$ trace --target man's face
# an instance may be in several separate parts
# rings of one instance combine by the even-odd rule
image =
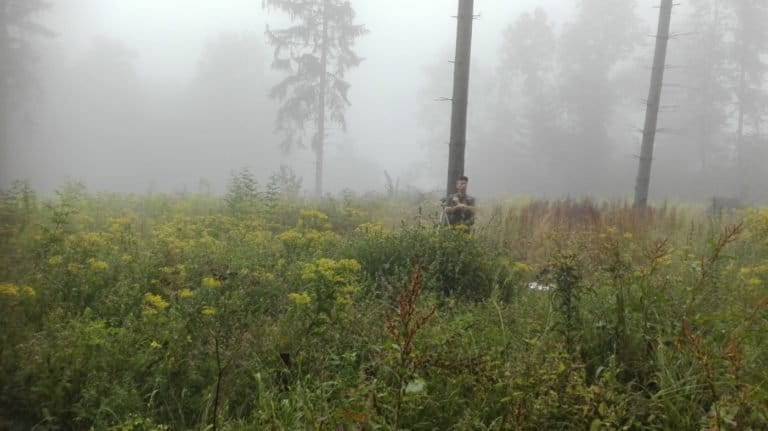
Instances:
[[[467,189],[467,181],[463,180],[458,180],[456,184],[457,184],[457,191],[461,194],[465,194]]]

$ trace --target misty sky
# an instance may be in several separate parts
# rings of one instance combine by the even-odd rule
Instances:
[[[419,124],[418,112],[427,102],[423,89],[428,66],[444,62],[445,80],[450,79],[455,28],[456,0],[359,0],[354,3],[358,16],[357,22],[365,24],[371,32],[357,43],[357,52],[367,59],[360,67],[350,72],[352,106],[348,112],[349,129],[347,135],[333,134],[329,137],[329,157],[342,150],[365,162],[366,170],[373,171],[361,184],[360,178],[348,186],[362,188],[381,188],[384,169],[396,176],[420,164],[428,157],[423,142],[431,138]],[[121,41],[136,53],[135,64],[141,79],[152,84],[152,88],[179,92],[194,77],[205,43],[223,33],[254,32],[262,36],[267,22],[280,26],[287,20],[278,13],[268,14],[262,9],[260,0],[68,0],[54,2],[54,8],[41,17],[42,21],[58,34],[55,39],[44,42],[49,52],[73,62],[92,45],[94,38],[104,36]],[[475,24],[473,62],[492,69],[503,29],[522,12],[539,6],[545,8],[555,22],[566,20],[573,12],[573,2],[569,0],[477,0],[475,8],[480,17]],[[309,154],[295,154],[284,159],[303,174],[310,187],[312,160]],[[329,173],[329,188],[337,190],[345,186],[346,181]],[[163,182],[163,178],[136,178],[136,189],[141,190],[151,181]],[[442,184],[440,177],[416,185],[428,188]],[[443,92],[428,97],[450,97],[451,89],[448,85]],[[241,166],[215,167],[228,172]],[[53,178],[54,183],[61,183],[65,178]]]
[[[280,136],[274,132],[277,103],[268,99],[268,90],[286,76],[269,68],[273,54],[264,37],[267,24],[280,29],[290,23],[284,13],[263,10],[261,0],[50,0],[54,7],[34,18],[57,34],[53,38],[35,38],[36,71],[31,81],[39,91],[30,92],[16,120],[16,134],[0,160],[0,185],[27,178],[35,188],[48,193],[70,180],[81,180],[92,190],[126,192],[201,190],[204,179],[215,193],[223,192],[232,172],[248,166],[262,182],[282,165],[292,167],[304,180],[305,191],[314,189],[314,154],[307,149],[281,153]],[[605,13],[596,27],[576,16],[580,0],[476,0],[466,164],[476,194],[553,196],[592,194],[619,197],[631,194],[645,108],[659,0],[628,0],[612,9],[595,2],[585,3]],[[357,20],[371,31],[356,42],[354,49],[366,61],[347,72],[352,106],[346,112],[347,134],[329,122],[325,163],[325,191],[335,193],[347,187],[360,192],[385,190],[385,171],[403,185],[433,192],[444,188],[451,103],[434,99],[450,98],[458,0],[353,0]],[[733,194],[736,172],[733,168],[735,141],[734,100],[728,95],[709,111],[701,107],[699,92],[669,85],[662,94],[669,104],[660,117],[661,127],[684,132],[658,136],[654,178],[661,185],[654,189],[660,199],[686,197],[694,187],[700,196]],[[526,60],[508,57],[516,45],[504,36],[510,25],[524,23],[521,14],[543,8],[557,43],[536,52],[556,59],[546,84],[555,102],[550,136],[533,146],[526,115],[532,111],[520,87],[519,74]],[[673,38],[667,83],[679,84],[688,79],[700,86],[694,68],[679,67],[695,61],[732,61],[713,57],[701,38],[714,28],[693,26],[691,5],[684,5],[673,14],[673,32],[689,35]],[[602,55],[610,57],[590,72],[594,82],[572,73]],[[611,25],[634,2],[640,21]],[[625,33],[632,39],[626,51],[610,51],[615,35]],[[580,135],[578,119],[600,118]],[[728,93],[729,74],[717,77]],[[759,164],[752,163],[755,176],[761,172]],[[515,41],[534,44],[517,34]],[[723,119],[706,119],[720,111]],[[705,125],[720,120],[717,129]]]

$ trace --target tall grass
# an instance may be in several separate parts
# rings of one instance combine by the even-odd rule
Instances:
[[[127,430],[192,429],[405,429],[415,430],[604,429],[652,430],[761,429],[768,428],[768,354],[768,211],[755,208],[715,218],[703,209],[661,204],[641,216],[625,203],[588,200],[530,201],[486,207],[473,231],[437,226],[436,208],[420,196],[395,198],[347,196],[305,203],[273,184],[267,197],[244,181],[224,199],[207,196],[163,196],[92,195],[79,186],[66,186],[52,199],[40,198],[22,184],[1,193],[0,213],[0,429],[104,429]]]

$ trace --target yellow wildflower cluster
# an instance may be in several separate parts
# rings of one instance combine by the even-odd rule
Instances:
[[[749,287],[758,287],[764,285],[768,280],[768,261],[761,264],[749,267],[744,267],[739,270],[739,276]]]
[[[122,235],[126,236],[131,234],[131,228],[134,222],[133,218],[125,217],[121,217],[119,218],[113,218],[108,221],[108,230],[111,234],[116,235]]]
[[[171,255],[178,256],[194,250],[205,250],[207,254],[219,253],[225,248],[222,242],[211,236],[211,225],[215,226],[221,223],[226,218],[222,217],[204,217],[196,219],[178,216],[173,221],[156,228],[153,234],[153,240],[157,246],[168,251]]]
[[[299,245],[303,239],[302,233],[295,229],[291,229],[282,233],[277,236],[277,239],[287,245]]]
[[[36,296],[35,290],[28,286],[21,286],[11,283],[0,283],[0,296],[13,297],[32,297]]]
[[[68,236],[65,240],[65,248],[72,250],[88,251],[102,248],[109,243],[110,237],[108,234],[100,232],[80,232]]]
[[[220,252],[226,248],[224,244],[220,241],[212,237],[206,233],[206,234],[201,237],[193,242],[194,246],[207,251],[205,252],[211,253]]]
[[[167,309],[170,305],[162,296],[149,293],[146,293],[144,297],[146,303],[150,306],[152,310],[157,311],[161,311]]]
[[[214,278],[209,276],[210,277],[204,277],[202,281],[202,286],[208,288],[218,288],[222,286],[222,282]]]
[[[329,219],[327,215],[317,210],[311,209],[302,209],[299,215],[299,219],[297,227],[300,229],[328,230],[332,229],[329,223]]]
[[[297,229],[290,229],[277,236],[277,239],[282,242],[285,248],[291,250],[315,249],[329,246],[339,239],[338,235],[330,231],[320,231],[312,229],[304,231]]]
[[[515,262],[513,269],[515,272],[522,273],[529,273],[533,271],[532,267],[526,263],[522,262]]]
[[[160,268],[160,270],[163,274],[162,278],[166,282],[173,285],[185,285],[187,282],[187,277],[186,266],[182,264],[178,264],[173,266],[165,266]]]
[[[458,223],[458,224],[452,226],[452,230],[459,233],[464,234],[468,234],[471,238],[473,235],[471,231],[470,226],[467,225],[462,223]]]
[[[343,305],[351,305],[353,302],[353,298],[354,294],[358,291],[358,287],[352,284],[348,284],[340,288],[337,292],[336,298],[336,302]]]
[[[51,256],[48,260],[48,264],[52,266],[57,266],[62,264],[64,259],[63,258],[63,257],[59,255]]]
[[[267,248],[272,240],[272,236],[270,232],[264,231],[252,231],[245,233],[242,237],[244,238],[244,242],[250,247],[257,248]]]
[[[276,279],[276,275],[270,272],[265,272],[263,273],[259,273],[260,278],[264,281],[269,282],[274,282]]]
[[[743,236],[746,240],[755,240],[758,242],[762,242],[766,245],[768,245],[768,208],[763,208],[761,209],[751,209],[747,211],[746,221],[747,229]]]
[[[93,270],[99,271],[104,270],[106,270],[109,266],[107,262],[93,258],[89,258],[88,261],[89,267]]]
[[[216,310],[214,307],[210,306],[203,306],[201,312],[202,315],[210,316],[216,314]]]
[[[305,292],[301,292],[303,293],[290,293],[288,296],[290,300],[296,304],[303,305],[309,304],[311,301],[311,297]]]
[[[318,281],[323,281],[337,284],[339,283],[346,284],[353,280],[356,274],[360,271],[361,267],[359,263],[355,260],[350,259],[334,260],[325,258],[321,258],[311,263],[305,265],[302,271],[302,279],[307,282]]]
[[[355,231],[359,233],[370,235],[374,235],[381,234],[385,232],[384,228],[381,224],[375,223],[365,223],[356,227]]]
[[[361,265],[355,260],[349,259],[335,260],[322,258],[305,265],[302,270],[302,280],[306,282],[316,292],[326,292],[324,293],[316,293],[315,297],[321,298],[330,297],[338,304],[345,305],[351,304],[353,296],[358,290],[356,283],[358,274],[361,269]]]
[[[185,288],[180,291],[179,292],[178,296],[183,299],[185,298],[189,298],[195,296],[195,293],[191,290],[187,288]]]
[[[236,233],[236,235],[241,237],[251,232],[256,232],[263,231],[265,227],[265,224],[263,220],[256,218],[248,218],[243,220],[233,219],[228,219],[228,224],[227,228],[228,230]]]

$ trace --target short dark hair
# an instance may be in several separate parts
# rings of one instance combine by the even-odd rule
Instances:
[[[461,175],[463,176],[461,176],[456,180],[459,181],[463,181],[468,182],[468,180],[469,180],[467,176]]]

